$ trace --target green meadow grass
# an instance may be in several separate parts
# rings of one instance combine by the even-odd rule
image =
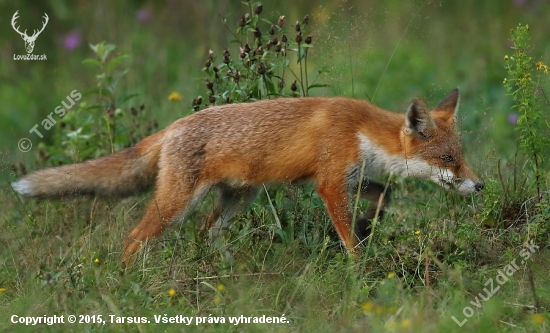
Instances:
[[[537,207],[527,158],[518,153],[518,137],[510,120],[515,114],[502,82],[506,74],[504,56],[511,54],[508,30],[520,23],[530,24],[532,55],[546,61],[549,6],[537,1],[379,2],[369,1],[311,2],[290,5],[280,0],[264,4],[264,15],[273,21],[285,14],[287,34],[294,36],[293,23],[309,14],[314,38],[308,61],[311,79],[321,67],[327,71],[318,80],[330,86],[311,91],[311,95],[344,96],[367,99],[384,108],[402,113],[412,98],[422,95],[432,107],[455,86],[461,87],[460,123],[467,160],[486,185],[484,193],[464,198],[424,181],[392,178],[393,202],[375,229],[370,246],[364,246],[358,259],[350,259],[342,248],[321,201],[311,186],[273,187],[262,193],[246,213],[236,216],[226,240],[233,259],[211,248],[197,233],[213,205],[209,196],[187,222],[167,230],[159,239],[149,242],[133,267],[123,273],[119,264],[124,238],[141,218],[151,194],[121,199],[80,198],[48,201],[28,200],[15,194],[8,183],[21,176],[21,164],[29,172],[58,162],[80,160],[83,153],[57,144],[65,130],[59,121],[41,140],[28,133],[75,89],[84,93],[95,86],[97,70],[81,62],[93,56],[86,44],[104,41],[118,45],[115,54],[129,54],[122,66],[130,70],[117,87],[118,96],[138,95],[120,106],[127,129],[143,134],[156,120],[160,128],[192,112],[191,101],[199,95],[208,96],[202,67],[210,48],[219,56],[227,46],[236,56],[238,47],[227,42],[233,38],[221,22],[220,13],[232,29],[246,8],[241,3],[193,2],[169,3],[166,7],[156,2],[130,2],[66,4],[54,1],[32,7],[1,4],[5,29],[1,33],[0,99],[2,104],[0,128],[2,183],[0,190],[0,330],[11,332],[35,331],[338,332],[541,332],[549,331],[548,244],[548,170],[543,175],[544,200]],[[12,61],[13,53],[23,54],[23,41],[9,26],[12,13],[19,9],[22,23],[30,25],[46,11],[51,21],[36,43],[35,54],[47,53],[47,62]],[[73,315],[89,323],[29,326],[11,323],[12,316],[34,316]],[[230,324],[229,318],[265,316],[284,320],[282,324],[250,323]],[[99,132],[96,140],[85,146],[93,152],[109,148],[109,140]],[[515,260],[519,268],[501,285],[495,279]],[[521,264],[525,241],[532,240],[539,246],[525,263]],[[66,48],[66,37],[71,30],[80,32],[80,45],[73,49]],[[20,153],[16,145],[23,136],[33,139],[32,151]],[[191,317],[194,323],[155,323],[155,319]],[[106,127],[100,113],[90,111],[90,121],[100,128]],[[122,317],[145,317],[150,323],[120,323]],[[136,128],[129,109],[143,105]],[[479,300],[488,294],[492,278],[494,294],[485,301]],[[52,153],[48,160],[39,154],[41,149]],[[167,99],[175,91],[182,99]],[[83,98],[90,104],[94,99],[86,94]],[[541,306],[536,312],[534,294]]]

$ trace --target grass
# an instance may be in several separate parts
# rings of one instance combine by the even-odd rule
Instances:
[[[63,33],[79,28],[85,42],[96,43],[104,39],[117,45],[117,54],[129,54],[128,73],[118,88],[121,95],[139,93],[137,97],[121,107],[127,115],[131,106],[146,105],[141,117],[164,126],[191,111],[191,99],[206,93],[202,68],[208,49],[221,53],[229,38],[217,15],[221,12],[236,23],[243,5],[173,4],[167,9],[155,3],[80,4],[67,8],[57,3],[44,4],[42,8],[20,10],[22,25],[26,16],[39,17],[44,11],[50,14],[50,25],[36,42],[35,53],[48,53],[48,62],[22,63],[10,60],[13,52],[23,52],[23,41],[9,29],[0,33],[10,51],[0,51],[2,60],[0,93],[7,121],[1,124],[3,185],[1,189],[0,246],[0,331],[143,331],[404,332],[544,332],[548,330],[548,241],[547,234],[548,208],[536,205],[525,156],[517,155],[517,136],[508,120],[512,103],[502,84],[510,28],[521,22],[530,24],[534,57],[548,53],[543,22],[549,10],[529,1],[519,7],[510,2],[463,1],[450,4],[385,2],[381,4],[351,1],[290,6],[277,2],[265,4],[266,18],[284,16],[291,23],[310,13],[315,44],[307,58],[310,71],[324,67],[331,71],[321,79],[330,86],[314,93],[371,99],[385,109],[403,111],[414,96],[425,96],[431,106],[455,86],[460,86],[463,93],[459,114],[467,158],[488,187],[479,197],[459,197],[425,181],[392,179],[393,203],[374,233],[369,251],[354,261],[345,255],[318,195],[308,186],[268,189],[247,211],[234,220],[227,240],[234,260],[210,248],[197,232],[213,204],[208,197],[188,222],[170,229],[158,240],[147,245],[135,268],[122,275],[118,264],[124,238],[141,217],[150,194],[118,200],[80,198],[58,201],[25,200],[15,195],[7,183],[21,174],[10,167],[21,162],[31,171],[53,162],[39,158],[38,140],[27,155],[15,150],[18,142],[74,89],[84,92],[95,84],[94,71],[80,62],[92,54],[84,44],[74,50],[63,49]],[[26,326],[10,322],[12,316],[99,315],[109,323]],[[519,268],[480,309],[473,305],[493,278],[516,258]],[[283,324],[229,324],[229,317],[283,317],[291,323]],[[202,324],[155,323],[155,316],[173,317],[205,317]],[[539,246],[527,264],[519,264],[524,242],[532,238]],[[145,317],[152,323],[110,323],[111,317]],[[40,143],[51,146],[62,129],[55,126]],[[155,19],[143,23],[133,16],[142,9],[149,10]],[[453,319],[464,320],[470,306],[474,313],[461,328]],[[542,307],[535,314],[533,285]],[[172,91],[182,94],[183,101],[167,100]],[[57,154],[74,158],[68,149],[59,146]],[[543,191],[548,188],[548,173],[544,174]],[[227,323],[212,323],[213,317],[226,319]],[[2,4],[7,14],[18,10]],[[530,284],[528,266],[534,275]]]

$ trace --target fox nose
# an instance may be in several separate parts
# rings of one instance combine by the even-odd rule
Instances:
[[[477,192],[481,191],[484,187],[484,184],[480,182],[477,182],[474,187]]]

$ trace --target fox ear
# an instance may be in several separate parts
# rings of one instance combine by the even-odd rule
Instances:
[[[441,120],[450,125],[454,125],[456,118],[459,105],[459,89],[455,88],[442,100],[432,112],[432,116]]]
[[[427,139],[431,136],[430,132],[435,126],[435,125],[431,116],[424,101],[419,98],[415,98],[412,102],[408,108],[406,115],[406,119],[405,124],[409,134],[418,136],[423,139]]]

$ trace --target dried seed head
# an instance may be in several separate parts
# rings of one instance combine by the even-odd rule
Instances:
[[[291,90],[292,92],[296,92],[297,90],[297,81],[295,80],[291,85]]]
[[[213,94],[210,94],[209,97],[209,102],[210,104],[214,104],[216,100]]]
[[[300,32],[301,31],[301,27],[299,21],[296,21],[295,28],[296,32]]]
[[[203,100],[202,97],[203,96],[198,96],[197,99],[197,105],[201,105]]]
[[[262,45],[261,47],[260,45],[256,51],[255,50],[255,55],[258,56],[262,56],[264,52]]]
[[[207,59],[205,63],[205,67],[208,68],[211,66],[212,62],[213,61],[209,58],[210,59]]]
[[[282,37],[282,42],[285,43],[289,40],[288,39],[286,35],[284,33]]]
[[[216,74],[219,70],[218,67],[214,66],[213,69],[213,70]]]
[[[280,52],[282,49],[282,44],[279,42],[278,42],[275,47],[275,52]]]
[[[302,23],[303,25],[307,25],[309,22],[309,16],[307,15],[303,18]]]
[[[209,50],[208,57],[208,59],[212,60],[214,55],[214,52],[211,50]]]
[[[261,3],[257,5],[254,9],[254,13],[258,15],[261,14],[261,13],[263,9],[263,5]]]
[[[302,35],[300,31],[297,35],[295,40],[297,43],[301,43],[302,41]]]
[[[262,75],[265,74],[266,70],[265,64],[263,62],[259,62],[261,63],[259,64],[257,70],[258,74]]]
[[[234,82],[238,82],[240,80],[241,76],[239,71],[237,70],[234,76],[233,77]]]
[[[248,13],[247,12],[244,16],[245,22],[251,21],[250,20],[250,14]]]
[[[230,63],[230,60],[228,56],[224,56],[223,63],[228,64]]]
[[[268,30],[268,34],[271,35],[271,36],[275,34],[275,27],[276,26],[272,25],[271,26]]]
[[[242,59],[246,57],[246,53],[244,48],[242,47],[240,47],[240,50],[239,57]]]
[[[250,46],[249,46],[247,42],[244,47],[244,52],[249,53],[251,50]]]
[[[244,16],[242,16],[238,21],[237,25],[239,25],[237,26],[241,28],[244,27],[246,24],[246,20]]]
[[[227,50],[229,49],[225,49],[223,53],[224,58],[225,57],[229,57],[230,55],[229,51]]]
[[[312,40],[312,36],[310,35],[305,38],[305,43],[307,44],[311,44]]]
[[[279,17],[277,24],[280,28],[282,28],[284,24],[284,20],[285,18],[283,15]]]
[[[212,82],[209,80],[206,81],[206,86],[208,90],[213,91],[213,86],[214,86],[213,82]]]

